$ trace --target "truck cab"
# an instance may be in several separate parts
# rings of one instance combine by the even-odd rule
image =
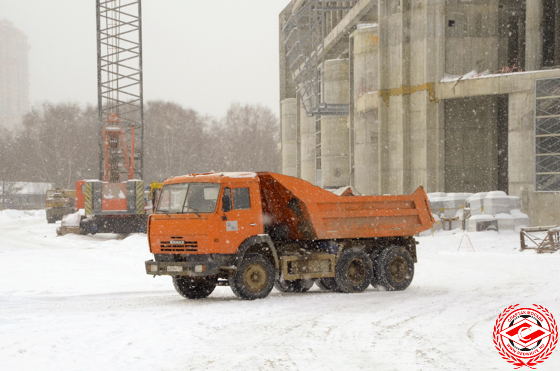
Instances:
[[[187,254],[192,255],[235,254],[239,246],[247,237],[263,234],[263,216],[260,192],[256,176],[246,173],[239,175],[229,175],[221,173],[225,175],[207,175],[178,177],[164,184],[154,214],[149,218],[148,227],[149,242],[151,252],[158,255],[166,255]]]

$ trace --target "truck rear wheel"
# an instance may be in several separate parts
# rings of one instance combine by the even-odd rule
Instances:
[[[335,268],[335,280],[339,290],[346,293],[354,293],[363,292],[370,285],[373,275],[373,270],[372,263],[368,255],[363,250],[352,248],[343,251]]]
[[[237,297],[244,300],[251,300],[264,298],[269,294],[273,287],[275,278],[275,269],[271,262],[260,254],[247,254],[238,265],[236,273],[229,277],[229,283],[232,290]]]
[[[397,246],[393,246],[383,250],[378,258],[376,262],[374,278],[372,280],[372,285],[375,287],[379,286],[388,291],[401,291],[406,289],[412,281],[414,274],[414,263],[410,253],[403,247]]]
[[[306,292],[314,285],[314,280],[310,279],[297,279],[292,281],[278,280],[275,281],[274,286],[278,291],[285,292]]]
[[[174,276],[173,281],[174,286],[177,292],[182,296],[189,299],[200,299],[205,298],[211,294],[214,290],[217,284],[215,277],[196,277]]]

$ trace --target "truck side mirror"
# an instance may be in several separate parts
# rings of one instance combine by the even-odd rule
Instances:
[[[228,212],[232,210],[231,195],[231,190],[230,188],[226,188],[222,196],[222,211],[224,212]]]

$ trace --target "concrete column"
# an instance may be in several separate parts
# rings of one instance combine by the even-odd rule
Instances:
[[[509,94],[508,105],[508,164],[509,186],[509,194],[520,197],[522,205],[522,210],[528,214],[534,226],[540,223],[535,219],[538,213],[532,210],[531,196],[534,194],[534,180],[535,176],[534,165],[534,103],[535,99],[534,92],[530,91]]]
[[[421,111],[425,114],[424,126],[426,131],[425,148],[420,150],[425,152],[425,171],[417,175],[413,174],[412,187],[423,185],[427,192],[444,191],[445,183],[444,119],[444,112],[443,101],[432,101],[429,96],[429,92],[423,91],[425,111]],[[434,83],[434,87],[445,75],[445,10],[446,2],[442,0],[426,2],[423,12],[425,18],[424,23],[426,38],[423,46],[424,54],[422,70],[424,71],[424,78],[426,83]],[[413,34],[418,32],[413,30]]]
[[[348,116],[322,116],[321,121],[321,186],[324,188],[336,188],[349,185],[350,179],[349,148],[349,141]],[[335,104],[348,103],[349,99],[349,63],[348,59],[337,59],[325,61],[324,82],[324,102],[328,104]]]
[[[526,5],[526,36],[525,69],[527,71],[540,70],[542,65],[542,30],[543,8],[543,0],[527,0]]]
[[[389,63],[389,31],[390,23],[388,17],[395,11],[390,7],[391,2],[384,0],[379,0],[378,11],[379,27],[378,31],[379,35],[379,67],[378,80],[379,90],[388,89],[390,85],[386,67]],[[382,194],[388,193],[388,164],[389,156],[388,137],[389,139],[388,129],[389,125],[388,120],[388,107],[384,100],[380,97],[378,101],[378,143],[379,147],[378,156],[379,191]]]
[[[282,153],[282,174],[293,176],[297,176],[297,108],[297,98],[288,98],[281,101],[281,109]]]
[[[303,106],[300,106],[300,136],[301,168],[301,179],[305,180],[315,185],[317,176],[316,175],[316,129],[315,125],[316,119],[315,117],[307,117],[306,112]]]
[[[381,69],[379,73],[379,88],[380,92],[379,107],[379,133],[380,193],[385,194],[403,194],[409,188],[410,166],[410,132],[409,111],[410,95],[404,95],[398,92],[404,87],[410,86],[410,27],[410,12],[400,6],[400,2],[388,0],[379,0],[379,65]]]
[[[446,32],[446,68],[445,72],[449,74],[460,75],[476,70],[480,72],[487,70],[491,72],[496,71],[499,67],[498,62],[499,40],[498,26],[499,18],[499,0],[486,0],[482,1],[468,2],[448,1],[445,9],[447,24],[445,28]]]
[[[354,38],[354,101],[354,187],[364,195],[374,195],[379,194],[378,181],[378,65],[379,52],[378,47],[379,41],[378,26],[358,29],[350,36]]]

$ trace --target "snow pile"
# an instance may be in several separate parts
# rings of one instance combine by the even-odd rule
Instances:
[[[81,218],[81,214],[78,210],[78,212],[71,214],[64,215],[62,219],[62,223],[60,223],[64,226],[71,227],[79,227],[80,225]]]
[[[0,221],[6,221],[15,219],[19,219],[32,217],[37,218],[43,218],[46,220],[46,210],[19,210],[7,209],[5,210],[0,210]]]

